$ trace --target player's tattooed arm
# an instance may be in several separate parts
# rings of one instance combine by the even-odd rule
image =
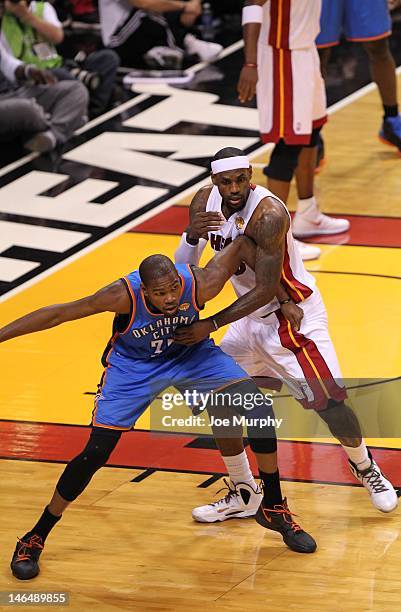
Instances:
[[[251,235],[256,244],[255,278],[257,283],[252,290],[242,296],[229,307],[214,316],[215,320],[220,327],[250,314],[254,311],[268,303],[276,296],[279,290],[284,256],[285,240],[289,225],[289,219],[282,206],[277,203],[270,201],[270,205],[263,210],[253,225]]]
[[[245,236],[240,236],[212,258],[204,268],[196,268],[195,272],[197,287],[197,303],[203,305],[208,301],[217,296],[221,291],[226,283],[238,269],[241,263],[245,262],[250,268],[254,269],[255,265],[256,251],[256,246],[252,239]]]
[[[41,308],[26,315],[12,322],[0,329],[0,343],[15,337],[51,328],[66,322],[86,317],[95,314],[106,312],[112,312],[125,314],[130,312],[131,302],[124,282],[119,280],[99,290],[95,293],[91,295],[78,300],[62,304],[57,304]]]
[[[236,271],[243,261],[251,268],[255,268],[255,259],[256,247],[254,241],[245,236],[240,236],[212,258],[205,268],[193,268],[194,275],[196,280],[196,301],[201,306],[219,294],[225,284]],[[176,342],[188,345],[195,344],[207,336],[217,328],[213,322],[213,318],[208,318],[187,326],[176,329],[174,338]]]

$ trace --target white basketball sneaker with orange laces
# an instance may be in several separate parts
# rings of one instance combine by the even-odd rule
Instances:
[[[223,478],[225,484],[228,489],[228,493],[221,499],[210,504],[194,508],[192,512],[192,517],[199,522],[210,522],[224,521],[231,518],[245,518],[255,515],[262,500],[262,489],[257,485],[255,490],[251,485],[244,483],[239,483],[235,484]]]

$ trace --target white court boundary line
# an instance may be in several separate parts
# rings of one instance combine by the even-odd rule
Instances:
[[[189,187],[143,214],[134,220],[128,222],[122,226],[64,260],[54,266],[22,284],[0,297],[0,303],[1,303],[13,297],[24,290],[27,289],[94,250],[130,229],[140,224],[173,205],[178,201],[197,190],[209,182],[209,178],[206,178]],[[338,102],[328,108],[328,114],[331,115],[356,101],[365,95],[373,91],[377,87],[375,83],[370,83]],[[227,56],[241,48],[243,45],[243,41],[239,41],[224,49],[217,60]],[[273,147],[273,143],[267,143],[254,150],[250,155],[251,159],[259,155],[269,151]],[[130,102],[134,107],[134,102],[138,103],[139,96],[127,102],[106,114],[105,117],[115,116],[121,112],[121,106],[130,107]],[[78,133],[83,133],[95,125],[102,122],[98,118],[88,124],[81,129]],[[202,62],[192,67],[192,71],[199,72],[206,64]],[[397,75],[401,74],[401,65],[396,70]],[[147,94],[143,94],[145,98],[150,96]]]

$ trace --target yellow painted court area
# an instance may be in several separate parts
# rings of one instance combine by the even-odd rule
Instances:
[[[316,273],[316,277],[328,309],[331,333],[342,365],[344,376],[348,378],[395,378],[401,370],[399,307],[401,301],[401,283],[398,279],[384,278],[379,275],[396,275],[401,268],[401,251],[394,249],[335,246],[323,246],[323,256],[316,262],[310,262],[308,268]],[[71,322],[50,330],[12,340],[0,346],[0,357],[4,382],[0,391],[0,418],[32,421],[77,424],[89,424],[93,405],[93,395],[87,394],[95,391],[102,372],[100,357],[111,333],[113,315],[109,313]],[[27,312],[45,305],[73,300],[89,294],[137,268],[142,258],[160,251],[172,257],[178,241],[177,237],[148,234],[128,233],[113,239],[3,303],[0,325]],[[228,284],[222,294],[206,307],[205,315],[217,311],[235,299],[231,288]],[[149,419],[146,413],[137,424],[138,428],[149,428]],[[212,256],[211,249],[204,253],[204,263]],[[300,420],[307,417],[300,408],[296,414]],[[220,330],[215,334],[217,342],[225,332]],[[293,400],[285,401],[295,405]]]

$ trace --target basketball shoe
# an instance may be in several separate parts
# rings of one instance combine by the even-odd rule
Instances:
[[[401,152],[401,116],[399,115],[393,117],[386,117],[383,121],[381,129],[379,133],[379,139],[386,144],[389,144],[397,147]]]
[[[380,469],[372,457],[371,453],[369,451],[369,457],[371,461],[370,467],[365,470],[360,471],[355,463],[348,459],[351,472],[362,484],[369,492],[373,506],[379,510],[386,513],[393,511],[398,506],[398,499],[397,494],[390,481],[385,478]]]
[[[198,55],[199,59],[204,62],[212,61],[216,59],[222,50],[223,46],[217,43],[207,41],[196,38],[193,34],[187,33],[184,39],[184,45],[185,49],[189,54],[194,55]]]
[[[36,577],[40,572],[38,561],[40,555],[44,547],[42,538],[38,534],[28,535],[28,534],[21,539],[18,538],[18,541],[10,564],[13,575],[20,580],[27,580]]]
[[[311,202],[307,209],[302,212],[296,212],[292,221],[292,234],[297,238],[309,237],[317,235],[329,235],[341,233],[346,231],[350,228],[350,223],[348,220],[331,217],[320,212],[316,202],[311,198]]]
[[[295,243],[296,242],[301,255],[302,260],[305,261],[317,259],[321,256],[321,249],[317,246],[305,243],[299,241],[294,239]]]
[[[224,521],[231,518],[245,518],[255,515],[262,500],[262,491],[259,486],[255,489],[250,485],[246,483],[235,483],[224,478],[223,481],[228,489],[228,493],[223,498],[216,502],[207,505],[194,508],[192,512],[192,517],[199,522],[211,522]]]
[[[316,551],[317,546],[315,540],[296,523],[292,518],[293,515],[288,508],[286,497],[281,505],[275,505],[272,509],[266,508],[262,502],[255,516],[257,523],[266,528],[280,533],[285,544],[293,551],[303,553],[312,553]]]

